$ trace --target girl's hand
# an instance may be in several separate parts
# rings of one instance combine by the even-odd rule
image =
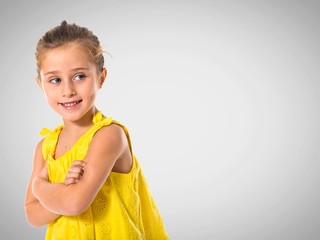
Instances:
[[[47,167],[47,164],[48,156],[45,162],[45,163],[42,168],[38,174],[38,178],[39,177],[44,180],[47,181],[49,181],[49,179]]]
[[[64,184],[66,185],[75,184],[80,180],[81,180],[84,172],[84,167],[86,166],[86,162],[78,160],[74,160],[76,161],[73,161],[71,166],[68,171],[68,172],[65,178]]]

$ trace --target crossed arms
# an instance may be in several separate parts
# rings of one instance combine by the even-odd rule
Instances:
[[[38,142],[34,155],[34,161],[33,168],[27,190],[25,205],[25,211],[29,224],[35,227],[45,225],[62,215],[73,216],[77,215],[84,211],[88,208],[103,185],[112,170],[116,167],[121,171],[127,172],[126,165],[122,163],[122,159],[129,159],[125,157],[130,152],[126,136],[121,127],[112,123],[110,126],[101,128],[95,135],[92,140],[87,154],[83,161],[74,161],[67,175],[64,183],[49,183],[45,162],[42,156],[42,141]],[[130,161],[130,169],[132,163]]]

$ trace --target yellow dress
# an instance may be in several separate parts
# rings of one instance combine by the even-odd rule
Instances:
[[[168,238],[163,222],[150,191],[147,183],[140,166],[132,150],[129,134],[126,128],[122,124],[104,116],[98,111],[93,118],[93,126],[84,134],[80,137],[72,148],[61,157],[54,159],[54,154],[60,132],[63,128],[63,124],[52,131],[43,128],[42,135],[49,134],[43,142],[42,150],[43,158],[47,160],[47,165],[50,183],[63,183],[67,172],[73,160],[83,160],[86,155],[91,141],[94,135],[99,129],[112,123],[118,124],[126,133],[133,159],[133,165],[131,171],[127,174],[111,172],[103,186],[88,209],[78,216],[61,216],[57,219],[49,224],[46,234],[46,240],[104,240],[113,239],[120,240],[135,239],[160,240]]]

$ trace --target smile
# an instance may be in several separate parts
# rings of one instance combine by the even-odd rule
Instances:
[[[68,107],[72,107],[80,103],[81,101],[82,103],[82,100],[78,100],[78,101],[71,102],[61,103],[60,104],[65,107],[70,108]]]

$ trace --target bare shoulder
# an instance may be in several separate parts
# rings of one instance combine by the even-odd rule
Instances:
[[[125,132],[122,127],[114,123],[107,126],[101,128],[96,134],[92,140],[91,145],[90,153],[104,152],[105,161],[109,161],[113,163],[112,171],[123,173],[127,173],[131,170],[132,166],[132,158],[128,140]]]
[[[122,127],[114,123],[111,124],[103,127],[99,130],[97,132],[93,138],[91,144],[93,145],[97,144],[106,146],[115,147],[118,149],[126,148],[128,145],[128,143],[126,135]]]
[[[42,146],[44,141],[44,138],[42,139],[37,143],[34,154],[34,161],[38,161],[39,163],[39,161],[43,162],[42,150]]]
[[[124,131],[121,126],[117,125],[119,124],[112,123],[112,124],[102,127],[100,130],[99,129],[95,135],[96,138],[104,138],[107,140],[113,140],[113,139],[117,140],[126,139],[126,136]]]

